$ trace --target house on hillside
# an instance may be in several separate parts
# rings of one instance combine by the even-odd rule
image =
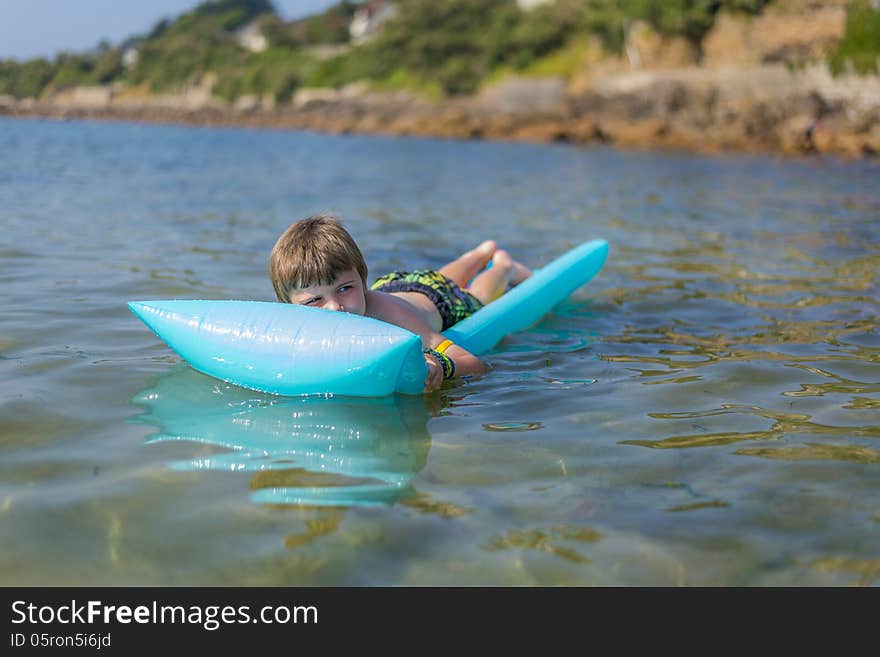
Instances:
[[[235,32],[236,40],[240,46],[252,52],[257,53],[261,52],[267,49],[269,44],[267,37],[263,34],[261,17],[257,17]]]
[[[130,38],[121,44],[119,48],[122,54],[122,62],[125,69],[131,69],[136,65],[139,59],[139,47],[141,44],[142,39],[138,38]]]
[[[128,49],[123,52],[122,58],[122,62],[125,69],[130,69],[134,67],[137,63],[139,59],[139,53],[138,48],[134,47]]]
[[[370,0],[361,4],[355,12],[350,23],[349,32],[352,43],[359,44],[364,42],[375,36],[384,22],[394,15],[396,9],[394,3],[389,0]]]

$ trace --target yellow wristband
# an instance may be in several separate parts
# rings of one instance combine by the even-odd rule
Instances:
[[[444,354],[447,349],[454,344],[451,340],[447,339],[442,342],[436,347],[433,349],[439,353]]]

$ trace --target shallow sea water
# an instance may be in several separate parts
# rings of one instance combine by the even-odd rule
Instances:
[[[0,582],[4,585],[340,585],[877,586],[880,581],[880,289],[880,168],[875,163],[627,152],[608,149],[148,125],[0,119]],[[599,276],[532,328],[508,337],[488,357],[490,374],[423,397],[290,399],[246,391],[194,372],[127,310],[126,301],[155,298],[273,299],[266,259],[277,236],[291,221],[324,210],[338,213],[361,245],[373,277],[399,267],[439,266],[482,239],[494,238],[526,264],[537,267],[582,241],[604,237],[612,247]]]

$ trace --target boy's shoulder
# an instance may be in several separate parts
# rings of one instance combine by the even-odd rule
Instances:
[[[377,319],[394,323],[393,319],[401,319],[415,314],[414,309],[406,302],[392,294],[384,292],[372,290],[366,290],[365,295],[366,304],[365,311],[365,315]]]
[[[431,331],[430,326],[426,324],[418,310],[409,303],[393,294],[379,291],[369,290],[365,292],[366,303],[365,315],[377,319],[400,326],[420,335]]]

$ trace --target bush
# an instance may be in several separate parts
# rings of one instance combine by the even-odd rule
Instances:
[[[216,72],[219,76],[222,70],[239,67],[244,61],[246,54],[231,38],[224,38],[222,34],[200,34],[168,32],[159,39],[142,43],[139,49],[139,58],[134,68],[126,74],[125,79],[129,82],[135,84],[147,82],[154,91],[173,91],[207,72]]]
[[[174,91],[210,72],[216,74],[218,79],[217,93],[230,100],[240,93],[272,93],[284,97],[298,82],[298,78],[280,70],[277,53],[263,57],[246,51],[237,43],[234,31],[246,25],[259,16],[274,17],[273,5],[267,0],[214,0],[205,2],[171,22],[165,21],[158,23],[148,38],[141,42],[137,64],[124,75],[125,80],[133,84],[148,83],[152,90],[162,92]]]
[[[509,8],[497,14],[487,39],[487,60],[490,65],[510,65],[517,69],[526,68],[540,58],[565,46],[570,38],[583,27],[582,12],[582,3],[569,0],[558,0],[551,4],[540,6],[529,12],[514,11]]]
[[[251,94],[259,96],[270,95],[278,101],[287,101],[302,83],[303,57],[282,49],[270,49],[261,53],[252,54],[235,67],[227,67],[218,72],[218,82],[214,93],[230,102],[242,95]]]
[[[771,0],[590,0],[583,9],[582,24],[584,30],[600,36],[607,47],[615,52],[622,52],[627,26],[637,20],[645,20],[659,33],[672,36],[683,36],[698,45],[713,25],[717,14],[722,8],[729,11],[755,14],[760,13]]]
[[[337,88],[358,80],[371,79],[379,79],[387,76],[386,71],[380,69],[375,59],[366,56],[358,50],[352,50],[345,54],[325,60],[314,62],[310,65],[303,66],[304,86]]]
[[[446,0],[440,3],[433,0],[400,0],[395,16],[388,20],[381,31],[374,39],[358,49],[364,57],[372,60],[372,78],[389,77],[403,66],[416,79],[426,82],[434,78],[450,93],[464,93],[464,89],[473,89],[475,82],[485,76],[489,69],[486,53],[486,36],[491,30],[495,14],[509,8],[510,0]]]
[[[99,52],[95,57],[93,67],[93,81],[98,84],[107,84],[118,78],[124,70],[122,59],[122,53],[120,49],[111,47],[108,42],[103,42],[99,47]]]
[[[714,16],[719,7],[720,3],[713,0],[645,0],[644,5],[644,17],[659,33],[682,36],[694,43],[699,43],[704,35],[710,30],[714,22]]]
[[[61,88],[66,86],[107,84],[114,80],[123,70],[121,54],[118,49],[114,49],[107,43],[103,41],[98,52],[94,54],[84,54],[62,53],[57,56],[53,67],[54,73],[46,85],[54,88]]]
[[[450,57],[443,65],[437,73],[437,80],[443,92],[448,95],[460,95],[471,94],[478,88],[482,75],[471,60],[465,57]]]
[[[302,19],[294,24],[292,33],[296,45],[312,45],[349,43],[349,27],[357,6],[354,2],[343,1],[329,8],[322,13]]]
[[[593,0],[584,7],[581,19],[584,30],[599,37],[606,48],[612,52],[621,53],[623,49],[627,25],[636,18],[623,7],[621,2],[617,0]]]
[[[851,62],[855,71],[861,74],[878,73],[878,57],[880,57],[880,10],[873,9],[868,0],[852,0],[847,7],[846,27],[844,36],[833,53],[829,57],[829,67],[835,75],[842,73],[847,67],[846,61]]]
[[[212,0],[198,5],[195,9],[181,16],[169,27],[173,30],[186,31],[195,25],[208,26],[225,31],[233,31],[244,26],[258,16],[265,14],[275,14],[274,8],[270,0]]]
[[[46,59],[39,58],[23,62],[19,62],[12,60],[0,60],[0,94],[10,95],[19,99],[40,96],[43,90],[55,74],[55,66]]]

